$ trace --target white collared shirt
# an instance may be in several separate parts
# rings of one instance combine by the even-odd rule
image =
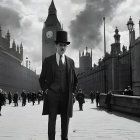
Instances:
[[[57,52],[56,55],[56,61],[59,67],[59,62],[60,56]],[[61,60],[62,58],[62,62],[64,65],[65,61],[65,55],[63,53]]]

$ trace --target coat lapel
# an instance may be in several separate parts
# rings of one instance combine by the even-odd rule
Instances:
[[[71,84],[71,69],[70,62],[67,56],[66,57],[66,61],[67,69],[68,76],[69,88]]]
[[[53,56],[51,64],[52,64],[52,68],[53,80],[55,75],[57,63],[56,60],[56,54],[53,55],[55,56]]]

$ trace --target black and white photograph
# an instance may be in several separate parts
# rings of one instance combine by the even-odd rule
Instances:
[[[0,140],[140,140],[140,57],[140,0],[0,0]]]

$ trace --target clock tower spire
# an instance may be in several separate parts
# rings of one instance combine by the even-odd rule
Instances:
[[[54,42],[56,38],[56,31],[61,30],[62,30],[61,24],[60,23],[57,17],[57,11],[55,7],[54,1],[52,0],[48,10],[48,16],[45,22],[44,21],[44,26],[42,32],[42,62],[45,58],[46,57],[47,57],[55,53],[56,52],[55,48],[55,44]]]
[[[51,4],[48,10],[48,13],[51,14],[55,14],[56,16],[57,12],[54,4],[54,1],[52,0]]]

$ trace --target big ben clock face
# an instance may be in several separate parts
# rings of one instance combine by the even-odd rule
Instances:
[[[51,31],[47,31],[46,34],[47,39],[48,38],[52,38],[53,36],[53,32]]]

